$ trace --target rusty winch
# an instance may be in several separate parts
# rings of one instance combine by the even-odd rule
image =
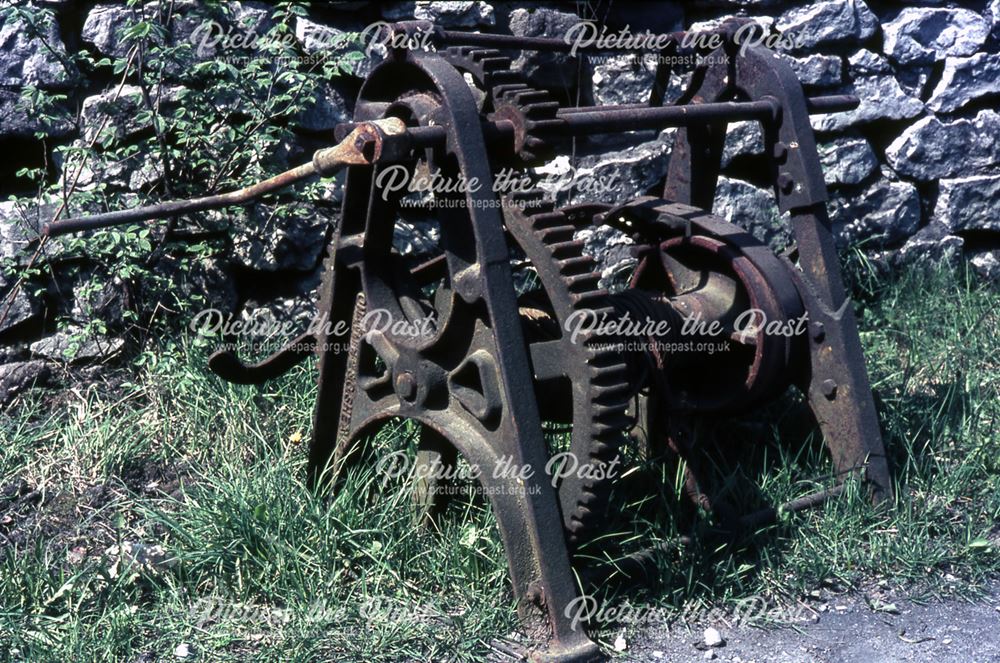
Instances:
[[[399,35],[430,34],[437,51],[395,50],[365,81],[356,104],[355,121],[338,128],[339,145],[317,152],[312,162],[240,192],[52,223],[45,232],[51,235],[237,204],[307,176],[348,168],[341,220],[331,233],[319,307],[319,323],[260,364],[245,364],[229,351],[213,354],[209,364],[223,379],[253,384],[276,376],[312,354],[318,356],[319,382],[310,453],[312,481],[358,457],[365,440],[394,417],[421,423],[418,462],[453,465],[461,454],[487,488],[504,542],[519,614],[539,628],[540,658],[589,660],[600,652],[584,632],[572,628],[564,609],[578,594],[568,552],[601,529],[614,472],[570,473],[554,489],[542,471],[530,475],[493,471],[502,463],[543,469],[551,457],[542,422],[570,423],[569,450],[577,462],[605,469],[613,467],[625,445],[665,446],[689,461],[686,485],[693,498],[733,521],[732,507],[723,509],[701,490],[689,429],[692,420],[746,412],[797,386],[815,415],[839,478],[860,476],[876,501],[889,497],[891,484],[854,316],[842,282],[825,203],[827,195],[808,114],[851,109],[858,99],[842,96],[808,98],[788,64],[766,48],[735,44],[736,21],[717,29],[724,43],[701,61],[679,99],[664,99],[671,59],[662,57],[648,104],[566,108],[518,78],[499,49],[570,50],[563,40],[443,31],[418,21],[393,25]],[[584,135],[672,127],[678,127],[666,178],[655,195],[609,204],[579,204],[557,210],[536,191],[505,193],[490,186],[501,167],[521,168],[545,162],[561,141]],[[711,213],[727,124],[740,119],[761,123],[778,209],[789,218],[795,246],[779,256],[738,224]],[[380,171],[400,166],[448,180],[477,181],[486,185],[434,191],[440,239],[433,255],[416,263],[393,248],[393,235],[403,191],[387,193],[376,185]],[[611,294],[600,287],[596,264],[577,231],[609,225],[633,240],[638,261],[627,286]],[[386,311],[393,320],[427,323],[420,334],[365,327],[366,311]],[[680,53],[683,34],[668,35],[666,54]],[[349,351],[341,351],[336,329],[350,329]],[[836,493],[836,489],[796,501],[806,506]]]

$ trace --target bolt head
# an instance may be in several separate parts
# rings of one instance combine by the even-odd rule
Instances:
[[[779,176],[777,181],[779,188],[783,193],[788,194],[794,190],[795,182],[791,174],[787,172],[782,172]]]
[[[787,160],[788,154],[788,148],[786,144],[782,142],[779,142],[775,144],[773,153],[774,157],[779,163],[783,163]]]
[[[832,400],[836,395],[838,384],[832,379],[826,379],[820,384],[821,393],[828,399]]]
[[[398,375],[395,382],[396,390],[398,395],[405,400],[413,400],[417,392],[417,383],[412,373],[408,372],[403,372]]]

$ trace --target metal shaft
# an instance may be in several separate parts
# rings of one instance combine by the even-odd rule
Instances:
[[[512,35],[481,33],[441,30],[438,34],[441,42],[448,45],[469,46],[504,49],[521,49],[551,52],[570,52],[576,46],[576,52],[590,53],[633,50],[633,46],[612,46],[604,47],[593,44],[576,44],[572,41],[548,37],[521,37]],[[647,39],[651,43],[656,43],[661,49],[680,43],[687,33],[683,32],[648,35]],[[723,30],[712,30],[702,34],[723,33]]]
[[[129,210],[123,210],[63,220],[44,224],[41,230],[42,236],[53,237],[81,231],[97,229],[174,215],[243,204],[317,174],[327,175],[346,165],[364,165],[374,163],[390,147],[399,151],[399,146],[394,143],[390,146],[389,138],[406,139],[405,123],[395,117],[387,119],[357,125],[347,137],[335,146],[317,151],[311,162],[296,167],[256,184],[231,192],[187,200],[175,200]]]
[[[780,111],[780,105],[775,99],[747,102],[722,102],[651,107],[643,105],[615,106],[602,108],[592,107],[582,107],[561,109],[556,117],[566,122],[560,126],[552,128],[553,132],[566,135],[576,135],[660,128],[706,123],[715,121],[764,120],[776,116]],[[849,94],[815,98],[806,103],[810,113],[825,113],[845,111],[855,108],[860,101]]]
[[[445,144],[447,132],[441,126],[408,128],[395,117],[372,122],[343,124],[338,129],[338,135],[350,132],[338,145],[318,151],[312,161],[245,188],[230,192],[188,200],[169,201],[136,209],[111,212],[47,223],[42,227],[41,235],[51,237],[187,213],[243,204],[317,174],[328,175],[344,165],[369,165],[384,157],[397,158],[412,149]],[[776,101],[762,100],[750,102],[723,102],[652,107],[641,105],[629,105],[602,107],[577,107],[560,109],[556,116],[561,122],[546,129],[553,136],[575,136],[644,129],[656,129],[717,121],[766,120],[780,111]],[[827,113],[852,109],[858,105],[859,99],[847,94],[808,99],[807,104],[810,113]],[[497,140],[513,135],[513,128],[508,121],[484,122],[486,134]]]
[[[631,104],[601,107],[591,106],[560,108],[555,117],[565,122],[547,129],[554,135],[573,136],[675,126],[684,126],[715,121],[764,120],[774,116],[779,110],[777,103],[769,100],[751,102],[722,102],[651,107],[644,104]],[[812,115],[848,111],[857,107],[861,101],[853,95],[830,95],[807,99],[807,109]],[[448,133],[442,126],[412,127],[407,130],[413,147],[433,147],[443,145]],[[486,137],[491,142],[513,136],[513,126],[505,120],[483,122],[483,127]],[[353,123],[345,123],[337,126],[336,135],[344,134],[360,125]]]
[[[90,230],[136,222],[179,214],[195,212],[227,206],[243,204],[270,192],[301,180],[316,173],[314,165],[310,162],[248,187],[227,193],[180,201],[169,201],[154,205],[127,210],[121,210],[43,224],[41,235],[53,237],[81,231]]]

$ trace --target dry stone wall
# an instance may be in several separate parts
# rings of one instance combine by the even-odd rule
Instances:
[[[623,29],[665,31],[710,27],[735,14],[755,18],[773,35],[795,36],[778,48],[811,93],[856,93],[862,104],[853,112],[813,117],[829,190],[831,219],[841,245],[856,245],[889,268],[917,260],[969,261],[985,279],[1000,279],[1000,1],[899,3],[858,0],[803,2],[776,0],[715,0],[693,3],[545,3],[472,0],[457,2],[315,2],[295,20],[293,46],[302,57],[321,55],[340,34],[362,30],[374,21],[429,20],[448,28],[562,37],[583,19],[600,21],[610,32]],[[143,298],[124,282],[92,269],[57,242],[47,248],[48,281],[23,288],[16,273],[37,243],[37,228],[56,213],[58,204],[37,198],[35,184],[22,177],[23,168],[44,168],[50,184],[137,196],[166,191],[163,165],[138,153],[112,163],[94,163],[69,178],[56,147],[83,145],[110,128],[120,140],[148,134],[152,129],[142,88],[77,68],[69,55],[82,49],[95,58],[120,58],[128,54],[126,27],[138,8],[121,2],[31,1],[19,4],[46,9],[55,20],[30,27],[6,9],[0,16],[0,188],[0,259],[6,267],[0,276],[0,402],[9,401],[26,386],[77,365],[105,361],[132,346],[122,334],[124,311]],[[160,256],[155,269],[172,279],[179,296],[197,292],[224,310],[245,316],[263,307],[285,317],[308,319],[328,226],[335,219],[340,184],[332,180],[321,197],[328,205],[306,205],[273,225],[274,211],[262,203],[231,214],[233,234],[228,253],[183,266],[169,256]],[[674,131],[585,139],[537,173],[561,183],[549,192],[560,203],[591,199],[616,200],[645,193],[664,173]],[[511,54],[516,70],[566,103],[614,104],[644,102],[656,67],[630,55],[596,58],[526,52]],[[763,136],[753,123],[735,123],[729,128],[715,209],[773,244],[788,242],[788,233],[764,180]],[[380,61],[377,48],[355,63],[353,74],[335,78],[315,90],[310,104],[289,121],[287,135],[267,157],[275,170],[300,160],[330,137],[333,127],[349,118],[361,78]],[[193,50],[190,60],[173,63],[149,101],[161,108],[182,108],[191,92],[184,76],[200,62],[226,56],[220,46]],[[585,234],[589,248],[603,260],[609,282],[628,267],[628,247],[621,237],[604,230]],[[201,24],[194,0],[177,0],[164,45],[193,39]],[[268,27],[274,7],[252,1],[226,3],[229,26]],[[396,240],[401,250],[419,252],[435,237],[427,218],[404,218]],[[23,101],[32,88],[57,97],[45,113],[34,112]],[[97,319],[107,322],[105,334],[80,340],[77,332]],[[69,282],[59,282],[62,255],[73,265]],[[669,94],[679,94],[685,81],[675,75]],[[614,184],[597,191],[584,185],[595,180]],[[154,12],[156,1],[138,7]]]

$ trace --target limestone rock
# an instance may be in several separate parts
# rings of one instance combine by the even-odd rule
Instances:
[[[181,55],[179,61],[170,64],[164,72],[169,76],[183,74],[191,64],[219,57],[225,50],[227,55],[245,55],[254,53],[260,38],[273,26],[270,7],[262,2],[245,1],[228,3],[228,15],[210,4],[191,0],[177,0],[172,7],[173,14],[167,42],[154,33],[150,38],[156,45],[190,45],[189,52]],[[121,4],[105,3],[96,5],[88,12],[81,30],[83,41],[89,44],[102,55],[118,58],[127,57],[130,45],[126,37],[128,27],[145,17],[157,16],[158,4],[155,0],[142,6],[128,7]],[[233,43],[226,43],[231,36]]]
[[[927,87],[934,75],[935,69],[933,65],[912,65],[898,67],[895,73],[895,77],[904,91],[909,95],[916,98],[926,99],[928,95]]]
[[[52,220],[59,205],[52,203],[44,203],[40,205],[33,199],[14,199],[0,203],[0,259],[17,259],[26,260],[29,253],[29,244],[39,238],[40,229],[43,224]],[[59,241],[50,241],[47,245],[47,254],[50,258],[58,254],[61,247]]]
[[[775,18],[771,16],[745,16],[741,14],[729,14],[716,18],[695,22],[690,25],[688,29],[693,32],[714,30],[722,26],[728,20],[732,18],[748,19],[757,23],[769,34],[772,30],[775,22]]]
[[[40,308],[37,301],[26,292],[25,287],[12,289],[0,298],[0,336],[26,322],[30,321],[38,315]]]
[[[280,297],[276,299],[265,301],[248,300],[243,308],[235,318],[245,325],[246,334],[244,340],[262,348],[264,352],[258,352],[258,357],[269,351],[277,351],[288,339],[307,327],[316,315],[316,303],[313,297],[299,296],[297,297]]]
[[[533,84],[544,87],[554,87],[560,89],[576,86],[577,82],[578,58],[567,53],[547,53],[524,49],[513,62],[512,69],[521,73]],[[522,37],[549,37],[563,39],[581,20],[578,15],[549,8],[537,8],[533,10],[520,8],[510,12],[509,25],[511,34]]]
[[[344,32],[328,25],[318,23],[300,15],[295,22],[295,35],[297,40],[302,46],[304,51],[309,54],[319,53],[341,45],[347,40]]]
[[[863,40],[872,36],[878,28],[878,20],[863,0],[833,0],[824,2],[815,2],[803,7],[791,9],[780,16],[774,25],[781,33],[789,35],[796,41],[797,50],[810,50],[821,45]]]
[[[440,238],[440,227],[428,219],[411,219],[409,220],[397,220],[393,232],[393,246],[401,253],[414,256],[429,255],[439,246]]]
[[[830,186],[858,184],[868,177],[878,166],[878,160],[870,144],[863,138],[851,138],[843,137],[817,145],[826,183]]]
[[[73,289],[73,302],[70,316],[73,321],[83,325],[100,319],[106,328],[120,329],[124,319],[125,306],[122,282],[116,278],[109,278],[105,275],[97,274],[92,274],[89,279],[81,281]]]
[[[257,204],[250,208],[249,214],[239,226],[234,235],[234,255],[242,266],[253,270],[267,272],[290,270],[306,272],[313,270],[317,265],[325,242],[327,219],[317,214],[313,206],[301,202],[279,206],[265,204]]]
[[[972,101],[990,94],[1000,94],[1000,54],[980,53],[967,58],[947,58],[941,78],[926,105],[935,112],[952,112]]]
[[[592,90],[595,105],[612,105],[642,103],[648,103],[655,77],[656,64],[655,57],[648,54],[623,54],[611,56],[593,65]],[[672,71],[665,98],[671,100],[679,97],[688,81],[687,76],[683,77]]]
[[[117,57],[122,57],[126,54],[127,50],[122,32],[131,15],[130,11],[125,6],[110,4],[96,5],[87,15],[83,25],[81,35],[84,41],[94,46],[100,53]]]
[[[790,64],[803,85],[819,87],[831,87],[840,85],[843,81],[843,63],[840,57],[830,55],[812,54],[806,57],[798,58],[782,54],[782,58]]]
[[[901,63],[927,63],[941,60],[947,57],[968,56],[976,52],[984,43],[989,33],[987,22],[979,13],[966,9],[909,7],[904,9],[892,20],[883,24],[885,52],[895,61]]]
[[[760,240],[779,250],[787,246],[791,241],[790,228],[780,214],[772,190],[762,189],[742,180],[720,176],[717,187],[713,210],[719,216],[742,227]]]
[[[88,334],[81,328],[71,326],[65,330],[30,344],[30,349],[33,355],[53,360],[74,363],[83,363],[101,360],[109,358],[120,352],[124,346],[124,341],[120,338],[113,338],[95,334]]]
[[[985,176],[973,176],[941,180],[938,199],[934,211],[934,219],[953,232],[963,230],[981,230],[1000,231],[1000,175],[987,175]]]
[[[755,121],[739,121],[729,124],[723,151],[722,160],[723,167],[729,166],[734,159],[740,156],[755,155],[764,155],[764,138],[760,123]]]
[[[959,264],[964,249],[964,241],[961,237],[950,234],[947,228],[937,223],[931,223],[911,237],[898,252],[895,257],[895,263],[900,266],[918,263],[954,265]]]
[[[643,194],[666,174],[673,133],[665,131],[659,139],[642,143],[634,147],[583,159],[579,163],[577,168],[554,180],[557,186],[549,187],[551,195],[559,206],[579,202],[604,202],[613,203],[633,198]]]
[[[943,122],[935,117],[924,118],[905,130],[886,150],[886,156],[891,166],[902,175],[920,180],[927,181],[985,168],[1000,163],[1000,143],[995,138],[1000,132],[1000,114],[990,110],[984,110],[971,119],[962,119],[951,122]]]
[[[44,383],[50,375],[49,367],[44,361],[34,360],[0,365],[0,405],[7,405],[18,395],[33,385]]]
[[[613,56],[595,65],[592,79],[595,104],[602,105],[640,103],[648,102],[655,75],[656,63],[639,54],[624,54]]]
[[[494,9],[490,4],[478,0],[468,1],[411,1],[391,2],[381,7],[382,16],[390,21],[408,20],[413,19],[430,21],[437,25],[447,29],[456,27],[469,28],[495,25]]]
[[[637,263],[631,252],[634,243],[628,236],[616,229],[609,226],[597,226],[586,228],[576,233],[575,239],[584,241],[584,252],[595,259],[601,274],[599,286],[611,290],[617,290],[626,286]]]
[[[860,49],[849,56],[848,61],[851,73],[855,75],[860,74],[870,75],[875,74],[892,74],[892,69],[888,61],[882,56],[866,49]]]
[[[78,191],[91,188],[99,182],[114,190],[142,190],[160,183],[164,176],[162,160],[156,155],[141,151],[118,160],[85,159],[75,156],[68,161],[63,154],[55,153],[52,160],[59,172],[59,188],[67,187],[74,183]],[[72,143],[73,147],[80,148],[87,144],[79,139]]]
[[[860,98],[861,102],[858,108],[847,112],[816,115],[811,116],[812,127],[818,131],[839,131],[852,126],[883,119],[903,119],[915,117],[924,111],[924,104],[920,99],[906,94],[894,77],[881,72],[888,69],[888,64],[883,58],[867,51],[861,51],[851,56],[852,67],[857,67],[859,74],[855,75],[853,84],[842,91],[846,93],[854,94]]]
[[[323,84],[313,91],[311,104],[295,118],[296,125],[305,130],[315,132],[331,132],[338,124],[349,121],[352,117],[351,104],[344,93],[329,84]]]
[[[29,138],[34,137],[35,132],[43,132],[50,138],[62,138],[72,133],[77,128],[74,116],[65,103],[58,101],[48,115],[52,117],[43,119],[37,112],[26,106],[19,92],[0,88],[0,137],[14,137]]]
[[[337,27],[313,21],[301,16],[296,18],[295,29],[296,40],[301,44],[303,51],[311,56],[323,55],[329,60],[335,60],[341,71],[364,77],[385,58],[387,51],[381,37],[384,33],[365,32],[370,27],[355,20],[338,21]]]
[[[725,646],[726,642],[720,632],[715,627],[709,627],[704,630],[703,637],[703,642],[706,647],[721,647]]]
[[[337,27],[324,23],[316,22],[302,16],[297,16],[295,23],[295,36],[305,53],[312,55],[321,53],[329,55],[341,55],[364,49],[377,41],[382,32],[365,31],[369,26],[353,21],[338,22]]]
[[[701,4],[707,7],[716,7],[726,9],[763,8],[776,6],[784,4],[785,0],[704,0]]]
[[[976,273],[985,280],[996,282],[1000,282],[1000,250],[989,250],[976,253],[970,257],[969,261]]]
[[[69,60],[67,52],[55,21],[47,21],[41,28],[43,34],[36,36],[26,22],[14,19],[12,14],[6,13],[0,14],[0,85],[14,87],[30,85],[42,88],[63,88],[71,86],[80,74]]]
[[[872,243],[883,246],[903,241],[918,229],[921,219],[921,209],[919,193],[914,185],[906,182],[892,182],[881,178],[862,192],[838,191],[832,196],[828,206],[833,227],[839,241],[844,244]]]
[[[83,139],[88,142],[99,136],[101,139],[114,137],[120,139],[151,128],[151,119],[147,117],[143,121],[139,117],[146,117],[141,112],[145,107],[141,88],[133,85],[123,85],[120,90],[116,87],[97,95],[88,97],[83,100],[80,114]],[[159,89],[150,89],[151,103],[160,105],[161,113],[175,107],[182,102],[185,88],[178,86],[166,86]]]

